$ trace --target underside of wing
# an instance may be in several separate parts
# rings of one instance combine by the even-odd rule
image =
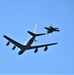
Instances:
[[[16,46],[21,49],[23,46],[22,44],[21,44],[16,41],[15,41],[7,36],[6,35],[2,36],[8,40],[8,41],[12,43]]]
[[[35,46],[31,46],[30,49],[39,48],[43,47],[48,46],[56,45],[58,43],[50,43],[52,44],[47,44]]]

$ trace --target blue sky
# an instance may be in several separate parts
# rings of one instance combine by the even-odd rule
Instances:
[[[0,0],[0,74],[74,74],[74,0]],[[48,47],[49,49],[45,52],[42,50],[45,48],[40,48],[36,54],[34,54],[34,50],[27,51],[20,56],[18,54],[18,48],[15,49],[15,51],[12,51],[12,48],[13,44],[10,44],[9,47],[6,47],[5,43],[6,45],[7,40],[3,38],[3,36],[4,34],[9,36],[13,39],[23,44],[30,36],[27,32],[29,30],[33,32],[34,30],[34,26],[37,22],[38,26],[37,24],[37,33],[46,33],[46,31],[44,28],[45,26],[49,26],[51,24],[55,27],[59,27],[60,31],[59,33],[55,32],[51,34],[35,38],[37,39],[37,42],[34,42],[33,45],[38,45],[55,42],[58,42],[58,44],[54,46]]]

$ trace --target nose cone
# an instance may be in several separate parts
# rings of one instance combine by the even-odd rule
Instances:
[[[21,55],[23,53],[18,52],[18,55]]]
[[[18,55],[20,55],[25,51],[22,50],[21,49],[18,53]]]

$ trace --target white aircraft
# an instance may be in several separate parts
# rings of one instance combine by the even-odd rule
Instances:
[[[27,32],[31,35],[30,39],[26,42],[27,43],[23,45],[19,43],[16,41],[15,41],[7,36],[5,35],[2,36],[8,40],[8,41],[6,45],[8,46],[10,43],[10,42],[14,44],[13,48],[12,49],[13,51],[16,47],[16,46],[21,49],[19,50],[18,55],[20,55],[27,50],[31,49],[35,49],[34,53],[36,53],[38,50],[38,48],[43,47],[45,47],[44,51],[45,51],[49,48],[46,47],[49,46],[57,44],[58,43],[45,44],[44,45],[32,46],[31,45],[35,40],[36,42],[35,38],[38,36],[45,35],[45,33],[40,34],[36,34],[36,24],[35,26],[34,33],[33,33],[29,31]]]

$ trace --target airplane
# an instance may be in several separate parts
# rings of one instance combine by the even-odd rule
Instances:
[[[45,33],[40,34],[36,34],[36,27],[35,25],[34,33],[30,31],[27,32],[31,35],[31,36],[28,41],[24,44],[23,45],[14,40],[9,37],[5,35],[2,36],[8,40],[8,41],[6,45],[8,46],[10,43],[10,42],[14,44],[13,48],[11,49],[13,50],[17,47],[20,49],[18,53],[18,55],[19,55],[23,54],[26,50],[35,49],[34,52],[35,53],[37,53],[38,49],[38,48],[45,47],[44,50],[45,52],[48,48],[48,46],[54,45],[58,43],[45,44],[43,45],[31,46],[31,45],[35,40],[36,37],[39,36],[45,35]]]
[[[55,27],[55,29],[52,25],[48,27],[45,27],[46,30],[47,28],[47,34],[51,33],[55,31],[59,32],[60,31],[59,28]]]

